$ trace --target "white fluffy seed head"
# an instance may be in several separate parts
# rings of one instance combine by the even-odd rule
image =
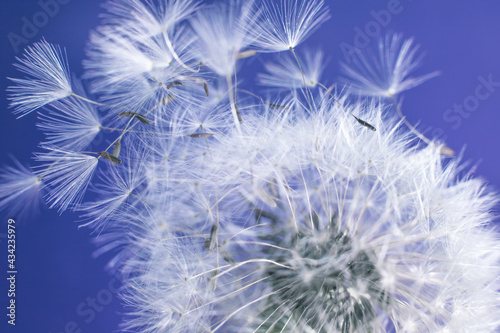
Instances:
[[[328,17],[323,1],[282,0],[274,4],[267,0],[259,7],[252,1],[236,0],[199,8],[191,1],[109,0],[103,25],[90,36],[86,76],[102,103],[92,102],[82,93],[72,94],[64,58],[58,48],[42,42],[29,49],[20,67],[35,80],[13,80],[19,85],[11,88],[13,104],[22,115],[48,103],[59,113],[42,116],[49,137],[44,146],[48,151],[36,156],[43,164],[36,175],[24,168],[8,169],[0,179],[5,186],[0,192],[0,208],[31,196],[41,187],[48,190],[47,199],[52,207],[80,209],[88,224],[100,231],[98,254],[113,249],[118,251],[108,265],[125,276],[123,299],[134,308],[123,324],[124,330],[146,332],[362,332],[492,332],[500,326],[499,262],[500,258],[498,235],[489,226],[493,218],[490,212],[497,199],[480,181],[462,173],[458,159],[443,160],[441,144],[427,139],[424,146],[396,120],[384,114],[388,107],[378,101],[352,102],[352,96],[335,94],[319,81],[323,61],[320,55],[295,58],[295,47]],[[360,70],[346,68],[353,93],[389,98],[435,75],[410,78],[419,61],[412,43],[395,34],[382,41],[378,57],[359,56]],[[267,65],[268,75],[260,78],[263,84],[292,90],[283,97],[264,99],[232,82],[241,58],[257,54],[255,48],[262,52],[293,50],[283,65]],[[95,128],[110,133],[111,143],[101,151],[81,151],[93,139]],[[93,187],[100,197],[89,203],[79,204],[99,164]],[[98,106],[106,114],[101,117],[83,102]],[[215,80],[222,75],[226,85]],[[70,99],[53,103],[70,94]]]
[[[158,312],[143,312],[131,322],[140,321],[153,331],[177,332],[194,330],[202,323],[214,331],[263,330],[314,332],[384,331],[393,329],[411,331],[463,331],[464,327],[487,331],[497,327],[498,303],[497,283],[499,254],[496,235],[483,227],[491,218],[488,212],[496,200],[478,180],[457,178],[457,162],[443,167],[438,145],[432,144],[424,148],[411,148],[413,138],[402,130],[395,121],[383,117],[382,109],[373,104],[352,106],[347,109],[376,127],[376,133],[362,126],[334,101],[314,114],[314,118],[277,116],[247,116],[242,126],[244,145],[238,136],[226,134],[208,138],[208,145],[179,140],[177,147],[190,153],[183,159],[170,161],[166,184],[180,179],[166,196],[150,195],[148,202],[168,202],[169,229],[178,229],[160,242],[148,245],[155,254],[168,244],[179,249],[177,263],[192,260],[202,261],[205,268],[190,277],[203,285],[204,299],[186,292],[182,312],[199,320],[189,324],[179,317],[158,329]],[[159,304],[166,309],[178,309],[181,299],[164,295],[155,282],[168,280],[173,287],[184,288],[185,280],[167,271],[154,277],[148,269],[139,276],[147,282],[128,296],[139,305],[144,293],[149,295],[146,304]],[[479,314],[487,317],[487,321],[471,321]],[[148,260],[148,264],[155,272],[160,266]],[[464,324],[464,317],[470,318],[468,326]],[[461,303],[475,306],[460,307]]]

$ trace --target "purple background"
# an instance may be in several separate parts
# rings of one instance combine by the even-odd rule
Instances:
[[[479,76],[486,78],[491,75],[493,81],[500,83],[500,2],[496,0],[482,1],[432,0],[422,1],[401,0],[396,8],[400,12],[391,15],[389,24],[382,28],[372,13],[379,13],[398,1],[380,1],[326,0],[332,17],[306,43],[299,45],[298,50],[312,46],[321,46],[330,61],[322,81],[327,84],[332,84],[339,75],[339,62],[346,60],[339,46],[343,42],[354,46],[357,29],[381,27],[381,35],[388,31],[401,32],[407,37],[413,37],[427,55],[420,70],[421,74],[439,70],[443,74],[404,94],[403,111],[412,123],[420,123],[419,128],[429,136],[445,138],[448,145],[456,151],[466,147],[463,160],[478,164],[477,174],[486,179],[493,189],[500,189],[499,159],[500,87],[494,87],[494,91],[468,117],[460,116],[460,123],[443,118],[446,110],[471,99],[480,83]],[[117,330],[123,308],[115,297],[88,321],[90,315],[78,315],[77,307],[98,295],[105,296],[111,276],[103,271],[107,257],[93,259],[91,255],[95,248],[91,241],[92,236],[87,229],[78,229],[75,221],[79,217],[66,213],[60,216],[54,211],[46,210],[31,220],[17,220],[17,324],[15,328],[6,325],[7,285],[5,280],[7,259],[6,243],[5,239],[7,215],[0,211],[0,332],[7,332],[87,332],[99,333]],[[33,17],[43,20],[42,8],[37,0],[1,1],[1,53],[1,87],[0,138],[1,142],[0,165],[10,164],[9,154],[13,154],[24,163],[28,163],[42,135],[35,130],[36,117],[34,113],[19,120],[14,118],[5,98],[5,90],[9,83],[6,77],[20,77],[12,65],[17,54],[8,39],[8,34],[13,33],[22,36],[23,18],[33,23]],[[31,44],[43,37],[66,48],[72,71],[80,75],[82,71],[81,64],[89,31],[99,24],[100,0],[59,0],[58,13],[41,25],[34,36],[27,38]],[[65,329],[66,324],[73,321],[78,329]],[[91,309],[86,304],[81,310]],[[259,59],[251,64],[261,64]]]

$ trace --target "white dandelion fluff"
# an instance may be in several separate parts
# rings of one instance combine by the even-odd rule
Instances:
[[[179,1],[173,0],[166,0],[154,1],[148,0],[144,1],[134,0],[112,0],[106,2],[104,6],[109,13],[104,16],[106,24],[123,27],[133,39],[139,41],[160,35],[174,27],[180,22],[188,17],[198,9],[196,1],[190,0]]]
[[[257,77],[259,84],[270,87],[286,89],[300,89],[304,87],[304,80],[309,88],[314,88],[320,81],[321,75],[325,66],[324,55],[321,50],[314,51],[306,50],[305,55],[301,64],[302,69],[298,66],[297,62],[292,56],[288,54],[281,57],[274,62],[269,62],[264,64],[264,68],[266,69],[266,73],[259,73]]]
[[[381,332],[385,331],[446,332],[491,331],[497,327],[500,312],[497,276],[500,272],[498,236],[483,227],[492,219],[489,213],[497,197],[484,191],[484,185],[478,180],[457,178],[457,163],[443,167],[438,145],[430,145],[421,150],[410,149],[412,137],[405,134],[391,119],[383,119],[380,108],[359,105],[351,111],[377,127],[377,133],[362,127],[335,103],[311,119],[285,122],[258,116],[247,120],[242,128],[247,144],[243,150],[238,136],[226,136],[210,143],[210,156],[196,163],[188,162],[192,182],[185,178],[184,197],[201,193],[219,193],[217,197],[209,198],[207,207],[215,207],[218,215],[206,211],[209,223],[201,230],[191,231],[179,223],[183,232],[150,246],[149,251],[156,254],[171,246],[181,250],[168,262],[202,261],[206,271],[178,276],[170,270],[159,272],[160,265],[149,261],[148,268],[137,270],[139,276],[131,280],[128,300],[137,305],[157,304],[156,310],[150,307],[141,311],[127,326],[130,330],[140,322],[144,331],[161,332],[195,331],[202,324],[217,332],[256,331],[301,332]],[[188,292],[183,298],[166,296],[171,288],[187,288],[187,282],[196,284],[203,297],[194,297]],[[183,212],[169,222],[170,227],[177,224]],[[486,319],[481,321],[472,320],[476,315]],[[199,145],[200,155],[208,148]],[[475,304],[470,309],[459,304]],[[482,246],[476,246],[477,239],[482,239]]]
[[[354,92],[361,95],[379,97],[391,97],[397,95],[401,92],[415,87],[432,78],[440,74],[437,71],[417,77],[410,76],[420,64],[422,59],[422,55],[417,55],[418,50],[418,46],[415,46],[412,39],[403,40],[402,34],[389,34],[378,41],[378,54],[362,53],[357,53],[352,65],[343,64],[342,69],[345,74],[345,82],[350,85]]]
[[[72,95],[70,75],[65,52],[62,52],[59,47],[48,43],[43,40],[27,48],[24,58],[17,58],[19,63],[14,65],[21,71],[29,76],[23,79],[10,78],[16,85],[8,88],[10,102],[15,109],[14,113],[18,114],[22,117],[31,112],[49,103]]]
[[[48,192],[47,196],[47,200],[51,208],[57,207],[60,212],[70,208],[74,209],[81,201],[88,185],[92,177],[98,162],[98,157],[78,152],[74,152],[47,146],[47,152],[37,154],[37,160],[44,163],[40,168],[38,175],[42,180]]]
[[[37,125],[46,135],[46,140],[43,145],[52,146],[57,146],[69,150],[77,151],[82,150],[87,147],[101,130],[101,120],[95,105],[76,98],[72,98],[54,102],[48,113],[40,113],[38,118],[41,122]],[[86,98],[81,84],[75,84],[78,95]]]
[[[251,44],[254,39],[250,33],[255,27],[258,15],[253,8],[254,1],[248,1],[232,0],[227,3],[221,3],[205,9],[199,12],[191,18],[190,22],[199,40],[199,46],[203,62],[216,73],[224,77],[232,74],[237,70],[235,68],[238,55],[243,49]]]
[[[329,18],[328,10],[324,6],[324,0],[318,0],[307,1],[303,0],[280,0],[278,3],[266,0],[262,2],[263,14],[264,19],[256,33],[258,37],[254,44],[263,52],[278,52],[293,49],[303,41],[325,21]]]
[[[23,217],[33,213],[37,213],[40,207],[43,203],[42,180],[30,169],[22,165],[17,159],[13,159],[14,165],[4,167],[0,174],[0,182],[2,185],[0,188],[0,210],[5,211],[17,217]]]

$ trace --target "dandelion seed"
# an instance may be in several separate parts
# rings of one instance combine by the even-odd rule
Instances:
[[[373,131],[376,131],[376,128],[370,124],[365,121],[360,119],[357,117],[351,114],[357,121],[357,122],[363,126],[368,128]]]
[[[218,223],[214,223],[211,229],[210,234],[206,241],[204,246],[206,250],[210,252],[214,250],[216,245],[219,228]]]
[[[121,138],[119,138],[116,142],[113,149],[113,153],[112,155],[118,158],[120,153],[121,147]]]
[[[141,217],[136,214],[140,212],[136,207],[144,207],[145,203],[136,202],[137,198],[144,195],[140,189],[145,182],[146,174],[146,166],[144,162],[149,154],[139,149],[129,151],[129,155],[124,158],[126,163],[114,168],[108,168],[108,172],[99,174],[99,180],[96,185],[92,187],[92,191],[98,196],[96,201],[92,202],[87,202],[79,206],[77,210],[83,213],[82,217],[86,223],[81,226],[88,226],[92,225],[95,228],[103,228],[106,224],[109,226],[115,223],[120,226],[129,217],[135,216],[134,220]],[[132,196],[132,193],[137,193],[136,197]]]
[[[238,120],[240,124],[243,123],[243,120],[240,112],[239,109],[238,105],[235,103],[234,105],[236,112]]]
[[[239,59],[243,59],[251,57],[255,55],[256,55],[257,52],[254,50],[248,50],[246,51],[242,51],[237,54],[236,58]]]
[[[218,3],[199,12],[190,20],[194,30],[199,39],[199,47],[202,53],[204,59],[204,64],[220,75],[225,77],[233,74],[235,70],[236,61],[241,50],[249,45],[256,38],[249,32],[255,29],[259,16],[253,9],[253,1],[232,0],[225,3]]]
[[[122,164],[122,161],[117,157],[112,155],[107,152],[101,152],[96,154],[100,155],[99,156],[114,163]]]
[[[43,40],[27,48],[24,58],[16,58],[19,63],[15,65],[18,70],[28,75],[25,79],[10,78],[16,85],[8,88],[10,105],[15,108],[14,114],[20,114],[19,118],[24,116],[45,105],[72,95],[72,87],[71,89],[69,70],[67,63],[66,54],[62,52],[60,48]]]
[[[176,80],[177,81],[173,81],[167,85],[167,89],[169,89],[173,87],[174,86],[181,86],[184,84],[180,81]]]
[[[285,106],[278,104],[272,103],[268,103],[268,106],[273,107],[271,108],[285,109],[288,107],[286,106]]]
[[[204,138],[214,136],[214,134],[212,133],[192,133],[194,134],[190,134],[189,137],[194,138]]]
[[[139,113],[134,112],[130,112],[126,111],[127,112],[122,112],[117,115],[120,117],[127,117],[134,118],[138,120],[142,123],[148,125],[150,125],[151,124],[149,120],[143,115]]]
[[[207,97],[209,97],[209,90],[208,85],[205,81],[205,83],[203,83],[204,90],[205,92]]]

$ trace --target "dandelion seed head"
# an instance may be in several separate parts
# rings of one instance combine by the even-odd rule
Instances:
[[[191,182],[189,187],[184,186],[182,196],[176,196],[175,217],[170,223],[188,217],[190,225],[178,224],[183,236],[193,240],[186,243],[174,242],[181,252],[204,251],[212,259],[204,261],[207,270],[192,277],[207,282],[205,292],[215,292],[208,299],[186,306],[187,313],[213,313],[213,318],[202,320],[214,331],[234,331],[244,327],[250,331],[259,330],[332,332],[401,330],[406,331],[461,329],[455,316],[457,310],[467,317],[499,309],[477,303],[473,299],[481,297],[494,303],[499,298],[493,281],[499,270],[495,236],[481,226],[490,217],[475,212],[488,210],[495,201],[494,196],[481,192],[481,182],[469,179],[456,180],[457,162],[442,168],[438,144],[417,150],[408,149],[413,138],[399,128],[397,122],[382,116],[383,109],[373,104],[348,106],[378,128],[377,133],[362,127],[333,101],[315,114],[314,119],[304,118],[283,120],[281,115],[247,116],[242,128],[246,144],[242,150],[238,137],[223,135],[210,143],[210,157],[173,163],[187,163],[188,167],[170,167],[183,170],[183,182]],[[454,304],[458,293],[463,303],[474,302],[474,307],[461,309]],[[195,145],[189,151],[201,156],[207,145]],[[481,238],[485,244],[478,249],[466,236]],[[488,329],[496,326],[495,319],[472,327]],[[152,285],[144,289],[156,295]],[[175,326],[166,326],[165,330],[176,330]],[[206,247],[207,238],[214,246]],[[473,274],[480,269],[484,274]]]

